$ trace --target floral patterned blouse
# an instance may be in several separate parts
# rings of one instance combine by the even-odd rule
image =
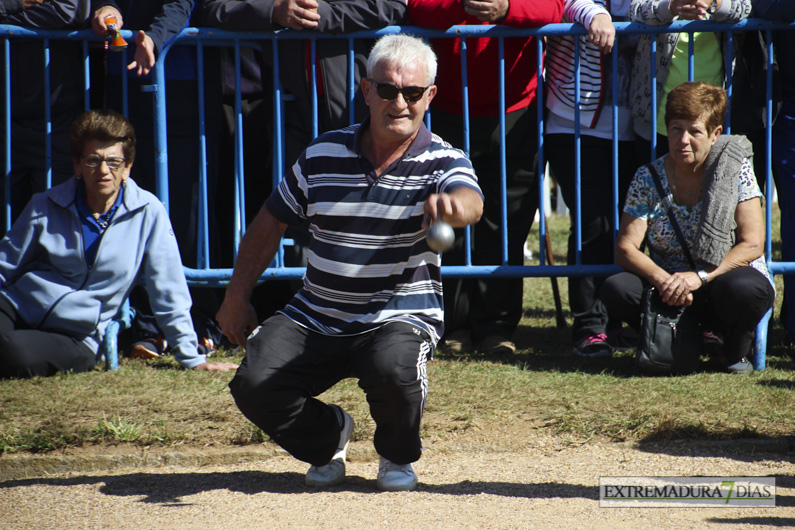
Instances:
[[[638,169],[629,188],[625,203],[624,212],[636,218],[647,221],[647,244],[651,250],[650,254],[655,263],[670,273],[680,272],[692,270],[678,240],[658,193],[651,173],[645,165]],[[686,241],[692,249],[701,215],[702,200],[691,207],[675,204],[666,176],[663,156],[652,163],[661,177],[663,188],[673,206],[674,214]],[[738,180],[739,194],[737,203],[762,196],[749,159],[745,159]],[[772,280],[763,255],[749,265],[764,274],[772,284]]]

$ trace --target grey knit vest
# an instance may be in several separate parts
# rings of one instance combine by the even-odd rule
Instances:
[[[711,149],[705,162],[703,186],[704,193],[702,202],[701,217],[693,245],[693,254],[696,259],[716,266],[720,264],[734,244],[736,223],[734,217],[738,199],[738,180],[744,159],[753,157],[752,145],[745,136],[733,135],[721,135]]]

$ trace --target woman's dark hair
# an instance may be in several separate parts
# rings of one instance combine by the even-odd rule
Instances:
[[[84,113],[75,120],[70,131],[70,151],[73,159],[79,160],[82,155],[85,144],[90,141],[95,141],[111,143],[121,143],[125,159],[130,165],[134,161],[136,139],[134,129],[129,120],[122,115],[112,110],[102,109],[94,109]]]
[[[712,133],[716,128],[724,123],[728,105],[728,101],[725,90],[714,85],[699,81],[700,82],[685,82],[674,88],[668,95],[665,111],[665,123],[667,128],[671,121],[679,119],[692,121],[696,121],[703,117],[708,134]]]

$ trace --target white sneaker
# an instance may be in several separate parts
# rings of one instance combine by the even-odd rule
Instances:
[[[354,426],[354,422],[351,416],[340,408],[343,418],[343,425],[340,434],[340,438],[337,450],[333,457],[328,464],[321,466],[311,466],[308,470],[305,477],[305,483],[307,486],[320,487],[328,487],[340,484],[345,479],[345,468],[346,452],[352,433]]]
[[[377,477],[377,488],[382,491],[408,491],[414,489],[418,483],[418,479],[411,464],[400,465],[392,462],[384,457],[380,457],[379,469]]]

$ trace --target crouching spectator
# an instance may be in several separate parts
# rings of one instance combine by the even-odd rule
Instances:
[[[627,195],[615,250],[616,262],[627,271],[607,278],[601,289],[600,296],[610,315],[627,322],[637,330],[640,323],[641,297],[645,286],[652,284],[669,306],[702,305],[702,326],[706,342],[723,354],[726,370],[733,373],[752,371],[748,360],[757,323],[773,304],[775,292],[763,255],[764,227],[759,188],[753,171],[750,142],[743,136],[720,136],[728,102],[724,89],[702,82],[680,84],[670,92],[664,113],[670,153],[637,170]],[[681,247],[668,211],[673,215],[695,263],[691,266],[687,251]],[[663,194],[658,193],[653,173],[657,173]],[[650,255],[640,250],[645,239]]]
[[[0,243],[0,378],[49,376],[61,371],[85,372],[97,363],[97,351],[108,323],[113,319],[135,283],[140,281],[146,288],[159,324],[175,349],[175,358],[186,368],[215,371],[236,369],[236,365],[229,363],[209,363],[197,350],[197,340],[189,314],[191,303],[176,241],[165,209],[155,196],[139,188],[129,176],[135,155],[135,133],[129,121],[113,111],[93,110],[80,115],[73,124],[70,135],[70,149],[76,175],[64,183],[34,197]]]

